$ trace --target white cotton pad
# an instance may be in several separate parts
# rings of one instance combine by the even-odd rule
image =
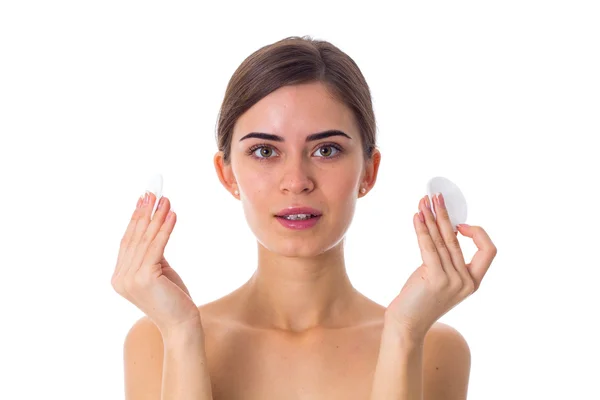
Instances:
[[[156,201],[151,215],[151,219],[153,217],[155,212],[158,205],[158,202],[162,196],[163,178],[161,174],[156,174],[151,177],[146,186],[146,191],[152,192],[156,197]]]
[[[443,177],[434,177],[427,182],[426,191],[432,206],[432,211],[435,217],[435,211],[433,208],[433,196],[437,193],[442,193],[452,226],[455,232],[457,231],[457,225],[459,224],[466,223],[467,215],[467,203],[465,198],[458,186],[448,179]]]

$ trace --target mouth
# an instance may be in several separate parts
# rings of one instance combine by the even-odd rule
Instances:
[[[292,215],[279,216],[275,216],[279,223],[286,228],[293,230],[303,230],[311,228],[318,224],[321,218],[321,215],[309,214],[290,214]]]
[[[320,214],[311,214],[299,213],[301,214],[280,215],[276,215],[276,217],[282,219],[290,221],[303,221],[312,219],[317,218],[321,216]]]
[[[322,214],[320,210],[308,206],[300,205],[294,205],[281,210],[275,215],[276,219],[286,228],[295,230],[299,230],[311,228],[316,225],[321,218]]]
[[[320,210],[307,206],[295,205],[283,209],[278,212],[275,216],[292,220],[298,220],[311,218],[320,216],[322,214]]]

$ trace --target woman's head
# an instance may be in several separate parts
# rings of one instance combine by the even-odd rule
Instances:
[[[248,57],[235,72],[228,85],[220,113],[218,125],[218,150],[214,161],[221,182],[231,192],[237,190],[250,226],[260,243],[269,250],[292,256],[311,256],[322,253],[340,242],[352,220],[356,199],[362,195],[360,188],[369,190],[375,182],[380,158],[375,142],[376,128],[369,88],[359,69],[350,57],[328,42],[295,37],[285,39],[260,49]],[[312,207],[322,214],[315,226],[305,230],[295,230],[284,227],[276,216],[284,209],[298,206]]]
[[[369,159],[376,146],[376,124],[369,87],[355,62],[347,55],[329,42],[297,37],[290,37],[261,48],[246,58],[234,73],[228,84],[218,119],[217,136],[218,149],[223,152],[224,162],[229,164],[232,137],[235,124],[240,116],[260,100],[281,87],[304,83],[319,82],[325,85],[332,95],[347,106],[352,112],[359,126],[365,159]]]

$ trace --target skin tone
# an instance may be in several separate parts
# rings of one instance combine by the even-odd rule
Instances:
[[[126,399],[258,399],[271,398],[326,399],[393,399],[457,400],[466,398],[470,367],[470,352],[466,341],[455,329],[435,321],[478,288],[497,250],[481,227],[465,226],[459,229],[460,234],[472,238],[478,250],[470,264],[465,263],[441,197],[431,204],[423,197],[413,221],[424,263],[413,272],[396,298],[386,308],[365,297],[352,286],[345,269],[343,239],[353,217],[357,200],[374,186],[382,154],[375,150],[371,159],[365,161],[358,127],[351,111],[331,95],[322,84],[312,83],[281,88],[262,99],[239,118],[234,128],[231,149],[231,163],[226,164],[220,151],[213,160],[221,184],[241,202],[248,224],[257,238],[258,260],[255,273],[242,287],[219,299],[196,308],[183,282],[164,258],[163,251],[177,219],[170,211],[170,201],[164,196],[151,222],[149,217],[156,198],[151,194],[139,202],[123,240],[113,279],[114,288],[148,315],[134,325],[126,338],[125,352]],[[323,214],[315,227],[302,231],[284,228],[274,215],[291,206],[309,206]],[[431,207],[435,207],[437,219],[432,216]]]
[[[355,321],[352,309],[366,300],[352,286],[345,269],[343,249],[343,239],[352,219],[361,188],[369,189],[374,185],[381,157],[376,149],[370,162],[364,160],[360,134],[354,116],[348,108],[333,97],[321,83],[311,83],[281,88],[260,101],[238,119],[233,134],[230,165],[224,164],[221,152],[217,153],[214,161],[219,178],[225,187],[241,201],[245,215],[251,229],[257,238],[258,260],[256,272],[238,294],[247,306],[243,318],[247,324],[296,332],[304,332],[317,327],[345,326]],[[281,210],[292,206],[309,206],[323,213],[316,226],[305,231],[291,230],[281,225],[275,217]],[[336,135],[309,142],[305,141],[308,135],[334,130]],[[252,133],[265,133],[279,136],[278,140],[266,140],[247,136]]]
[[[457,399],[466,397],[470,360],[468,345],[457,331],[436,321],[478,288],[496,253],[496,248],[481,227],[462,226],[459,233],[473,239],[479,249],[471,264],[466,264],[445,208],[443,196],[434,196],[434,205],[425,197],[419,204],[419,212],[412,217],[424,263],[410,277],[398,295],[386,309],[365,298],[352,287],[345,270],[343,252],[343,237],[349,226],[362,188],[369,190],[375,184],[381,156],[376,149],[371,159],[364,161],[358,126],[350,110],[327,92],[320,82],[282,88],[263,99],[238,119],[233,135],[230,166],[224,163],[221,152],[215,156],[215,164],[220,180],[226,188],[240,199],[248,222],[258,241],[258,263],[256,273],[236,294],[245,306],[238,316],[247,325],[290,332],[310,332],[324,328],[368,326],[374,321],[379,321],[380,345],[370,395],[372,399]],[[282,208],[299,205],[317,208],[324,214],[320,222],[310,230],[290,231],[280,225],[274,216]],[[344,133],[309,143],[307,136],[331,130]],[[257,132],[278,135],[270,140],[252,135]],[[430,211],[433,206],[438,215],[437,220]],[[365,356],[364,363],[372,362]]]

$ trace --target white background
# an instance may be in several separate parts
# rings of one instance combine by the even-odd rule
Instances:
[[[469,203],[468,223],[484,226],[500,250],[479,291],[440,319],[458,329],[468,341],[473,355],[469,399],[599,399],[598,258],[598,159],[600,120],[600,14],[595,1],[501,1],[405,2],[394,7],[375,1],[359,3],[261,1],[204,5],[196,2],[116,1],[12,1],[0,3],[0,143],[1,205],[0,240],[3,274],[0,280],[2,399],[117,399],[123,397],[122,347],[125,334],[142,313],[111,289],[110,281],[121,236],[146,181],[155,171],[164,174],[164,195],[170,198],[179,219],[165,253],[185,281],[198,305],[219,298],[249,279],[256,264],[256,244],[244,218],[241,206],[221,185],[213,168],[216,116],[229,78],[245,57],[262,46],[291,35],[306,35],[331,41],[356,60],[373,91],[382,160],[376,188],[360,201],[347,237],[347,267],[354,285],[383,306],[390,302],[421,261],[411,219],[430,176],[443,175],[459,184]],[[472,242],[461,238],[468,259],[475,252]]]

